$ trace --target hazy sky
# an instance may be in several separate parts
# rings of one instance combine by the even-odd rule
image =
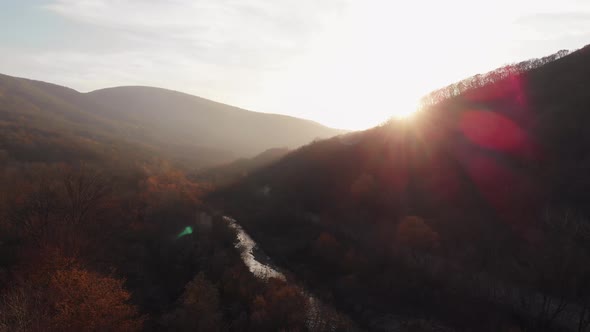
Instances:
[[[120,85],[149,85],[174,89],[256,111],[288,114],[314,120],[333,127],[360,129],[375,125],[390,117],[413,108],[418,98],[431,90],[478,72],[483,72],[507,63],[550,54],[561,49],[574,49],[590,43],[590,1],[586,0],[444,0],[401,1],[381,0],[0,0],[0,73],[49,81],[85,91]]]

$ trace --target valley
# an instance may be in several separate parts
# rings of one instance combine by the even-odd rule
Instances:
[[[62,86],[2,75],[0,84],[0,331],[463,331],[587,331],[590,327],[590,246],[588,151],[590,144],[589,124],[590,49],[586,47],[506,66],[462,80],[425,96],[419,112],[404,118],[394,117],[371,129],[351,132],[288,116],[252,112],[183,93],[159,88],[128,86],[82,93]]]

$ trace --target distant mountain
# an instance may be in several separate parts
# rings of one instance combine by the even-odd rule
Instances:
[[[98,160],[111,159],[116,156],[124,156],[129,160],[141,153],[144,159],[149,156],[148,137],[144,136],[128,123],[117,123],[95,113],[99,106],[90,101],[82,94],[70,89],[46,83],[0,75],[0,154],[4,159],[28,162],[67,162],[77,160]],[[129,146],[131,137],[145,143]]]
[[[576,308],[590,302],[585,256],[590,250],[590,92],[590,47],[566,55],[563,51],[541,63],[524,64],[514,71],[493,71],[494,76],[462,81],[473,86],[438,92],[434,102],[412,118],[391,122],[369,130],[340,136],[299,148],[270,165],[252,173],[237,184],[211,195],[210,200],[239,220],[275,260],[298,272],[309,284],[345,306],[349,312],[376,330],[391,330],[391,326],[379,327],[373,318],[399,314],[433,317],[459,329],[486,331],[511,330],[505,326],[519,326],[523,330],[572,330],[577,327],[576,314],[552,308],[520,307],[518,303],[540,303],[536,296],[551,294],[552,300]],[[520,295],[495,296],[497,290]]]
[[[104,115],[114,120],[132,122],[148,130],[160,139],[178,144],[197,144],[203,146],[212,147],[229,152],[235,157],[249,157],[273,147],[285,147],[294,148],[308,143],[317,138],[326,138],[340,134],[345,131],[332,129],[314,122],[283,115],[252,112],[183,93],[163,89],[147,87],[120,87],[95,91],[87,94],[90,99],[103,106],[108,110]]]
[[[33,135],[34,145],[46,147],[25,158],[38,159],[50,154],[52,149],[49,137],[59,136],[61,141],[67,140],[79,145],[93,141],[85,149],[96,150],[100,144],[106,143],[117,146],[127,144],[146,149],[146,153],[188,163],[194,166],[203,166],[226,162],[242,157],[249,157],[273,147],[296,147],[310,142],[317,138],[325,138],[339,134],[344,131],[329,128],[311,121],[280,115],[252,112],[175,91],[146,87],[123,87],[100,90],[89,93],[81,93],[68,88],[48,83],[0,75],[0,125],[6,129],[0,136],[0,149],[23,155],[27,153],[26,145],[19,143],[25,135]],[[68,149],[62,144],[61,150]],[[111,147],[101,147],[103,151]]]
[[[241,158],[232,162],[205,169],[195,174],[196,180],[201,183],[208,183],[217,186],[225,186],[236,182],[246,177],[251,173],[259,169],[270,165],[278,160],[288,154],[290,150],[286,148],[274,148],[265,151],[258,155],[252,158]]]

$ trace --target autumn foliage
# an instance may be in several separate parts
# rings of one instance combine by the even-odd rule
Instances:
[[[52,328],[58,331],[71,330],[84,331],[136,331],[140,330],[142,322],[135,307],[129,304],[130,295],[123,287],[123,281],[108,277],[102,277],[94,273],[74,268],[69,270],[58,271],[51,277],[48,292],[54,302],[51,323]]]

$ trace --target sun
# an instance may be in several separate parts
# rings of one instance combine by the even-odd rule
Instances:
[[[407,119],[413,117],[418,111],[418,109],[416,108],[407,108],[396,112],[393,116],[394,118],[403,119]]]
[[[416,101],[412,103],[407,103],[409,104],[405,106],[401,105],[395,109],[395,110],[391,116],[391,118],[396,119],[405,120],[413,118],[420,110],[422,107],[418,101]]]

